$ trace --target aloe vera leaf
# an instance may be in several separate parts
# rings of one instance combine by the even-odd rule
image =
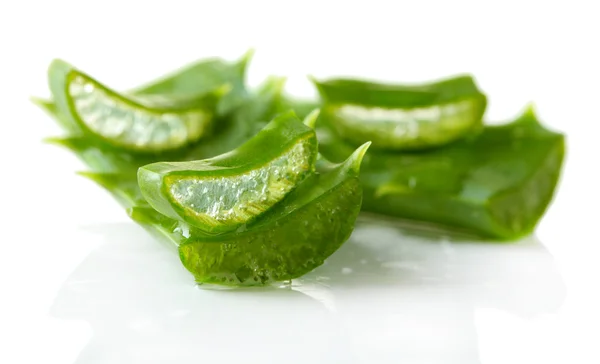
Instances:
[[[325,172],[312,175],[303,182],[282,201],[253,224],[249,225],[246,230],[229,234],[214,236],[203,236],[190,229],[190,237],[179,247],[180,257],[185,267],[194,274],[199,283],[209,283],[243,285],[255,285],[295,278],[308,272],[320,265],[346,241],[350,235],[359,212],[362,196],[358,175],[361,161],[369,143],[359,148],[343,163]]]
[[[530,107],[525,113],[512,122],[499,126],[486,126],[477,138],[457,142],[442,148],[418,153],[373,151],[365,158],[360,178],[364,188],[363,210],[408,219],[430,222],[501,240],[513,240],[532,232],[551,200],[560,174],[565,148],[564,136],[546,129],[540,123]],[[338,138],[319,139],[321,153],[331,160],[340,160],[352,147]]]
[[[238,231],[219,235],[211,235],[186,223],[168,217],[155,210],[141,199],[139,189],[135,189],[131,179],[119,175],[86,173],[85,175],[109,190],[126,207],[131,218],[142,226],[154,236],[179,249],[179,255],[184,265],[195,277],[198,282],[231,285],[260,285],[298,277],[322,264],[325,259],[336,251],[349,237],[360,209],[362,193],[358,177],[361,162],[368,146],[368,142],[355,151],[345,162],[338,164],[331,163],[306,179],[282,201],[258,219]]]
[[[222,155],[203,160],[184,162],[160,162],[140,167],[138,174],[138,180],[142,193],[150,204],[161,213],[175,219],[180,219],[204,231],[212,233],[221,233],[234,230],[243,224],[247,224],[268,210],[280,201],[308,175],[313,172],[317,151],[317,142],[314,130],[300,121],[291,111],[277,117],[255,136],[239,147]]]
[[[49,81],[54,101],[62,120],[69,122],[69,131],[73,133],[86,134],[113,147],[139,153],[156,153],[178,149],[195,142],[209,133],[214,117],[214,110],[219,99],[230,87],[224,85],[205,95],[193,98],[180,98],[157,96],[143,98],[122,94],[110,89],[88,75],[78,70],[61,60],[54,60],[49,67]]]
[[[444,145],[479,131],[482,123],[482,118],[486,105],[486,96],[479,91],[471,76],[460,76],[454,78],[427,84],[410,86],[383,84],[359,80],[335,79],[321,82],[314,81],[324,102],[323,115],[325,122],[338,136],[353,144],[360,144],[370,139],[373,143],[373,148],[391,150],[420,150]]]

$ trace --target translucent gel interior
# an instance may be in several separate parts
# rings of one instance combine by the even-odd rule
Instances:
[[[427,123],[433,124],[446,123],[453,123],[458,120],[461,120],[472,112],[472,100],[462,100],[454,103],[417,108],[407,109],[392,109],[376,107],[367,107],[359,105],[343,105],[336,109],[335,115],[341,119],[343,119],[348,126],[353,126],[358,129],[376,127],[380,127],[389,131],[390,135],[397,137],[406,137],[413,138],[418,136],[420,127],[427,127]]]
[[[150,149],[171,146],[176,147],[198,138],[202,135],[209,120],[209,115],[201,110],[192,110],[179,113],[167,112],[151,112],[145,109],[128,104],[109,94],[102,88],[82,76],[75,76],[69,85],[69,92],[74,102],[75,109],[80,118],[90,130],[102,136],[120,143]]]
[[[299,181],[311,168],[310,162],[311,154],[307,143],[304,139],[296,144],[282,155],[259,168],[234,176],[210,178],[205,179],[194,177],[182,179],[178,178],[169,186],[169,190],[174,199],[189,212],[198,216],[206,217],[222,222],[242,223],[263,212],[282,199],[286,194],[292,190]]]

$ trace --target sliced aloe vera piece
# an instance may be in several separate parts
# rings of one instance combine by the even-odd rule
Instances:
[[[358,177],[361,162],[369,144],[359,147],[345,162],[340,164],[322,163],[320,169],[306,179],[282,201],[243,230],[220,235],[211,235],[199,229],[161,214],[146,203],[135,183],[130,177],[117,174],[95,173],[82,174],[95,181],[108,190],[127,208],[132,219],[139,223],[158,239],[178,248],[180,258],[184,265],[195,277],[198,282],[231,285],[259,285],[296,278],[318,267],[346,241],[352,231],[361,206],[362,192]]]
[[[425,149],[446,144],[480,129],[482,117],[486,106],[486,98],[477,88],[472,78],[467,75],[433,83],[416,86],[389,85],[357,80],[338,79],[315,83],[324,102],[323,116],[329,126],[340,136],[350,142],[359,144],[371,139],[374,149],[407,150]]]
[[[155,209],[167,216],[185,221],[201,230],[213,233],[221,233],[234,230],[258,217],[284,198],[300,182],[313,171],[317,152],[317,144],[315,130],[304,124],[292,113],[286,113],[277,117],[255,136],[244,144],[230,152],[209,159],[189,162],[160,162],[144,166],[139,169],[138,178],[142,193]],[[316,114],[307,119],[309,123],[315,122]]]
[[[560,174],[565,148],[564,136],[546,129],[538,121],[532,109],[528,109],[525,113],[511,123],[498,126],[486,126],[477,138],[454,143],[446,147],[418,153],[404,153],[380,151],[370,152],[364,163],[361,174],[361,180],[364,190],[364,210],[407,219],[431,222],[501,240],[513,240],[532,232],[551,200]],[[341,160],[352,147],[338,139],[320,140],[320,152],[332,160]]]
[[[193,229],[189,231],[190,238],[179,246],[179,254],[184,265],[195,277],[198,283],[208,283],[242,285],[257,285],[295,278],[312,270],[323,263],[325,259],[336,251],[350,236],[360,209],[362,193],[358,177],[361,160],[368,147],[368,143],[359,148],[344,162],[321,174],[313,174],[285,199],[252,225],[246,231],[218,236],[202,236]]]
[[[112,146],[135,152],[157,153],[178,149],[195,142],[208,133],[213,119],[214,110],[220,97],[229,90],[230,86],[224,85],[201,97],[177,98],[173,97],[124,95],[108,88],[91,77],[60,60],[54,60],[49,67],[50,86],[57,109],[71,132],[89,134]]]

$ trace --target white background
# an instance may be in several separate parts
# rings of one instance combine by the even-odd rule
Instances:
[[[244,360],[248,362],[385,363],[600,363],[600,313],[599,177],[600,24],[596,1],[318,1],[189,1],[4,1],[0,3],[0,144],[1,222],[0,239],[0,363],[130,363]],[[414,83],[463,72],[473,73],[490,100],[486,120],[499,122],[514,117],[531,101],[547,127],[567,133],[568,155],[558,194],[533,239],[510,245],[453,244],[424,242],[383,229],[379,231],[358,230],[341,257],[363,246],[389,259],[377,261],[386,271],[368,261],[366,270],[353,276],[330,270],[350,262],[341,259],[301,282],[293,291],[312,298],[309,303],[280,292],[247,292],[234,295],[196,290],[172,254],[154,249],[154,241],[127,219],[123,211],[101,189],[72,173],[85,167],[65,150],[42,144],[40,139],[61,133],[57,125],[28,102],[29,95],[47,96],[46,68],[52,58],[61,57],[117,89],[131,87],[198,58],[215,55],[234,60],[252,46],[257,50],[249,71],[249,82],[254,85],[270,74],[289,76],[288,90],[299,95],[313,95],[305,76],[349,75]]]

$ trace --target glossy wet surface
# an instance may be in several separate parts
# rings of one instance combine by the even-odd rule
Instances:
[[[51,316],[63,320],[82,320],[90,325],[89,340],[82,344],[75,363],[158,363],[192,360],[303,363],[393,363],[418,357],[421,362],[444,363],[449,356],[456,362],[475,363],[491,327],[484,321],[495,315],[504,315],[519,323],[541,314],[551,314],[561,306],[567,292],[552,257],[536,238],[532,237],[512,245],[457,242],[414,235],[393,225],[362,220],[352,238],[321,267],[291,284],[260,288],[217,290],[195,286],[171,249],[155,242],[133,223],[88,227],[91,234],[102,234],[104,242],[85,259],[63,284],[51,308]]]

